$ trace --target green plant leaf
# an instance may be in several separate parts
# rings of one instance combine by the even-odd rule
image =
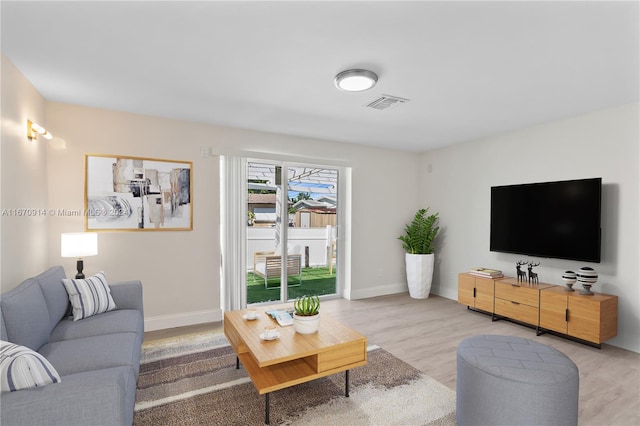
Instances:
[[[302,316],[310,316],[318,314],[320,305],[320,300],[317,295],[309,296],[305,295],[298,298],[294,301],[294,309],[296,314]]]
[[[402,247],[407,253],[414,254],[430,254],[434,252],[434,242],[439,230],[439,226],[435,226],[438,220],[438,213],[427,216],[428,208],[418,210],[415,215],[411,223],[405,225],[405,234],[398,237],[402,242]]]

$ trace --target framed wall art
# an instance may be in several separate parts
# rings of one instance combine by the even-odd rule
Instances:
[[[85,230],[90,231],[182,231],[192,230],[193,216],[192,162],[124,156],[85,154]]]

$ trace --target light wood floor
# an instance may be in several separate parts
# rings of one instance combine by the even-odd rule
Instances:
[[[341,299],[323,301],[321,311],[330,315],[367,336],[369,344],[376,344],[435,379],[455,390],[456,372],[456,349],[461,340],[472,335],[483,334],[512,335],[531,339],[551,346],[563,352],[575,362],[580,372],[579,424],[598,426],[609,425],[640,426],[640,354],[604,344],[601,350],[548,334],[536,336],[533,329],[505,321],[492,322],[488,316],[468,310],[454,301],[436,296],[421,300],[412,299],[405,293],[352,301]],[[145,341],[208,330],[214,328],[222,330],[221,322],[145,333]]]

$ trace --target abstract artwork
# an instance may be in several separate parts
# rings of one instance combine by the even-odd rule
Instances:
[[[106,155],[87,155],[85,157],[85,229],[89,231],[110,230],[163,230],[167,231],[192,230],[192,162],[187,162],[135,157]]]

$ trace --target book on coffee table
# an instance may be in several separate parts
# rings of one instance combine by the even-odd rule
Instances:
[[[278,322],[279,325],[283,327],[293,325],[293,319],[292,315],[293,313],[293,309],[291,310],[275,310],[265,312]]]

